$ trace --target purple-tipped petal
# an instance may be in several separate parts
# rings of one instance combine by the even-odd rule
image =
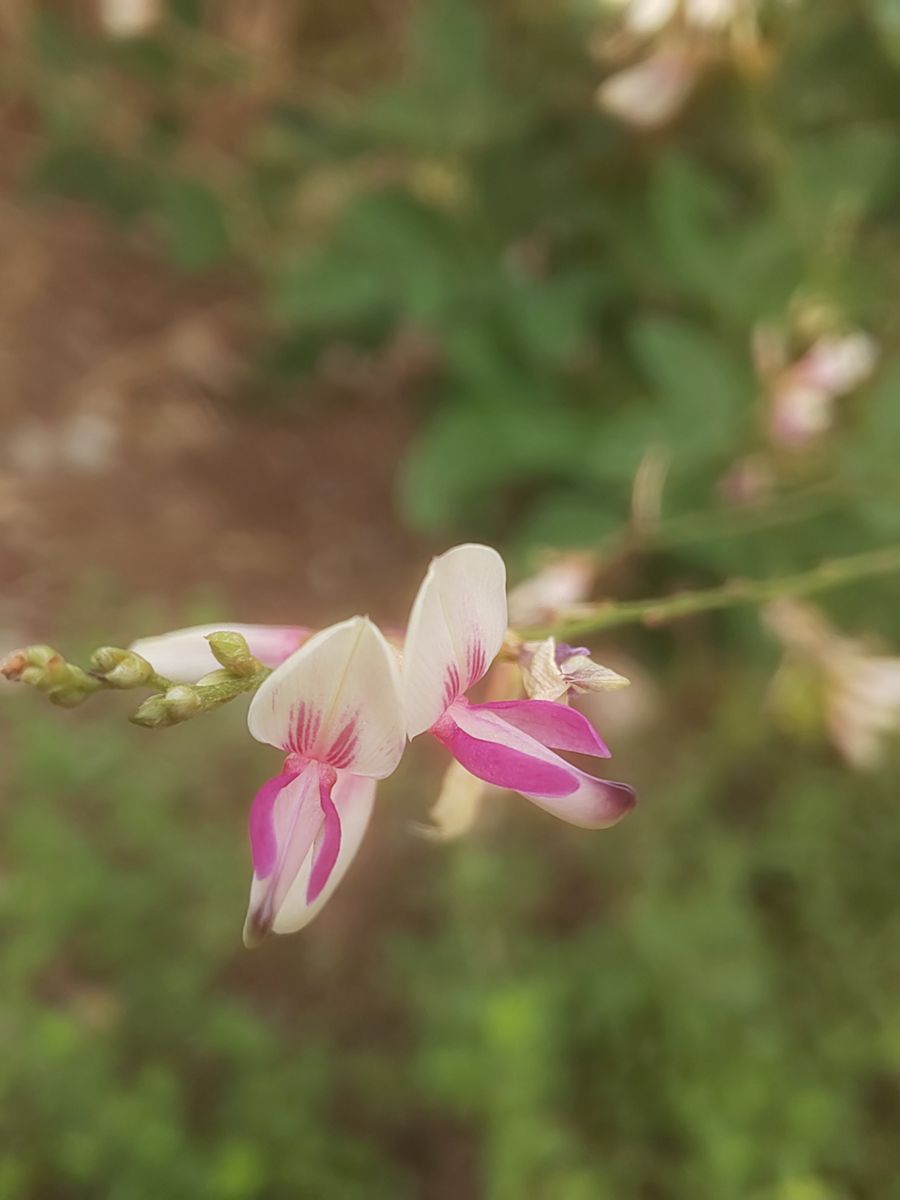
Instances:
[[[516,790],[546,810],[567,821],[587,828],[605,828],[617,822],[635,803],[634,792],[626,785],[596,778],[573,766],[527,733],[511,724],[489,706],[472,706],[457,701],[432,731],[451,751],[460,763],[473,774],[489,782]]]
[[[336,782],[336,771],[321,767],[319,784],[320,802],[324,818],[321,832],[314,847],[307,892],[307,903],[312,904],[322,892],[337,862],[341,845],[341,821],[332,797],[332,791]]]
[[[492,702],[469,706],[476,711],[491,712],[500,717],[508,724],[538,741],[546,747],[605,758],[610,756],[610,751],[590,722],[583,714],[562,704],[544,700],[531,699]]]

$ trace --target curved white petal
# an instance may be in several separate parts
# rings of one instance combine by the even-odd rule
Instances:
[[[207,640],[207,635],[222,631],[236,632],[244,635],[252,654],[267,666],[275,667],[285,660],[310,635],[306,627],[288,627],[246,624],[223,621],[180,629],[163,635],[138,639],[129,647],[147,660],[158,674],[177,682],[193,683],[219,667]]]
[[[306,900],[313,855],[311,851],[302,865],[276,914],[272,928],[275,933],[284,934],[295,932],[310,922],[327,902],[342,879],[358,850],[369,823],[373,808],[376,788],[375,780],[352,775],[348,772],[339,772],[332,796],[341,820],[341,845],[335,865],[324,888],[311,904]]]
[[[405,737],[399,694],[399,676],[395,657],[380,631],[368,618],[356,617],[328,628],[313,636],[262,683],[249,708],[248,723],[253,738],[284,750],[371,778],[384,778],[395,769],[403,753]]]
[[[403,668],[403,696],[408,736],[413,737],[431,727],[457,697],[484,675],[502,645],[507,626],[506,573],[504,561],[495,549],[482,545],[464,543],[433,560],[413,604],[405,642]]]

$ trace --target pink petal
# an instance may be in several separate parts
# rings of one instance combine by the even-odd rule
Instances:
[[[432,727],[452,702],[484,675],[502,645],[507,625],[504,563],[498,552],[484,545],[468,544],[456,547],[433,560],[411,610],[403,657],[403,693],[408,735],[412,737]]]
[[[550,701],[533,699],[491,702],[469,707],[477,711],[491,712],[500,717],[508,724],[538,741],[546,747],[605,758],[610,757],[610,752],[588,719],[581,713],[564,705]]]
[[[479,778],[520,792],[543,808],[569,822],[589,828],[607,827],[620,819],[635,803],[634,792],[626,785],[596,778],[574,767],[527,733],[515,727],[488,706],[472,706],[457,701],[433,731],[463,766]]]
[[[348,772],[336,771],[336,781],[331,792],[331,800],[340,820],[340,844],[336,859],[323,886],[314,899],[310,902],[309,894],[315,848],[311,849],[274,916],[271,928],[276,934],[285,934],[297,931],[311,921],[325,905],[338,886],[359,849],[373,810],[376,787],[375,781],[352,775]],[[260,884],[254,879],[251,895],[251,910]],[[321,811],[321,793],[318,798]]]
[[[249,834],[254,871],[260,879],[265,879],[270,875],[276,864],[278,853],[278,847],[274,819],[274,810],[277,799],[282,790],[298,776],[299,771],[287,769],[280,774],[264,783],[257,793],[252,804],[249,817]]]
[[[567,796],[575,790],[577,782],[572,779],[569,766],[559,759],[559,765],[542,760],[533,753],[508,744],[506,730],[498,726],[489,731],[493,736],[482,738],[474,736],[459,726],[449,711],[433,728],[432,732],[462,766],[472,774],[488,783],[512,790],[534,792],[556,797]]]
[[[307,891],[307,902],[311,904],[318,898],[327,883],[337,861],[341,844],[341,821],[332,798],[332,791],[336,782],[336,771],[325,768],[320,771],[320,804],[323,812],[324,820],[321,834],[314,848]]]
[[[307,763],[301,771],[280,787],[274,787],[283,777],[270,781],[272,788],[264,787],[254,803],[254,812],[251,817],[251,837],[253,841],[254,859],[259,855],[264,874],[254,871],[254,880],[244,934],[247,945],[255,944],[273,927],[282,904],[303,866],[311,856],[313,845],[323,825],[324,817],[319,795],[319,769],[316,763]],[[274,861],[271,853],[274,840]]]
[[[150,662],[158,673],[177,682],[194,682],[220,667],[206,639],[209,634],[222,631],[238,632],[244,636],[252,654],[266,666],[275,667],[293,653],[310,635],[309,628],[256,625],[223,621],[178,630],[159,636],[139,639],[132,644],[131,648]]]
[[[252,700],[247,719],[252,736],[289,752],[362,775],[381,779],[394,770],[404,750],[405,734],[399,696],[399,676],[395,656],[378,629],[367,618],[356,617],[317,633],[265,680]]]

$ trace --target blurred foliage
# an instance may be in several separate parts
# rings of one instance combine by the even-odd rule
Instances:
[[[896,862],[900,817],[891,780],[854,782],[819,753],[787,754],[757,717],[761,677],[744,675],[690,738],[658,729],[653,765],[617,762],[639,784],[646,803],[611,836],[568,829],[513,797],[481,833],[449,847],[410,840],[408,819],[421,815],[422,762],[389,786],[361,860],[326,912],[300,937],[272,940],[250,956],[239,945],[247,866],[242,840],[245,804],[267,756],[235,736],[241,713],[167,733],[164,756],[151,736],[116,721],[48,711],[31,695],[11,707],[3,724],[16,753],[6,767],[14,803],[2,812],[2,1012],[0,1189],[5,1199],[186,1196],[194,1198],[487,1196],[493,1200],[658,1197],[882,1200],[896,1174],[900,1065]],[[672,699],[716,686],[689,654],[674,668]]]
[[[865,328],[883,345],[891,388],[842,407],[842,434],[820,453],[776,464],[776,496],[825,480],[845,501],[827,523],[837,549],[899,525],[897,490],[854,472],[850,462],[858,439],[879,439],[885,407],[896,410],[896,321],[885,299],[896,291],[900,247],[900,168],[895,127],[900,113],[896,7],[885,0],[763,1],[754,42],[712,34],[695,96],[661,131],[638,133],[602,112],[593,93],[614,64],[621,6],[590,0],[535,5],[523,0],[422,0],[414,5],[293,6],[277,2],[213,6],[173,0],[142,38],[105,37],[81,7],[35,5],[8,88],[28,100],[37,128],[29,182],[32,191],[92,200],[119,218],[155,225],[174,262],[188,271],[238,264],[263,282],[275,345],[261,365],[278,372],[314,369],[321,349],[338,339],[376,347],[396,338],[425,340],[439,364],[426,415],[401,474],[398,498],[407,520],[424,531],[450,533],[477,525],[487,537],[517,536],[521,545],[593,542],[628,516],[628,485],[649,447],[662,448],[672,466],[663,496],[666,513],[717,504],[716,480],[740,456],[767,444],[765,402],[751,362],[754,332],[767,322],[801,345],[830,330]],[[735,566],[718,545],[716,566]]]
[[[244,810],[265,762],[236,732],[239,713],[164,734],[166,753],[119,721],[41,711],[33,697],[10,707],[1,834],[0,1193],[4,1200],[475,1198],[512,1200],[885,1200],[897,1187],[900,1084],[896,788],[888,773],[857,781],[821,752],[781,745],[760,715],[766,659],[754,621],[737,614],[653,642],[653,671],[666,681],[667,711],[647,748],[616,742],[618,774],[636,781],[644,804],[613,835],[585,835],[508,800],[509,817],[457,846],[432,848],[407,836],[424,803],[419,774],[394,782],[354,873],[310,931],[246,955],[241,945]],[[722,44],[685,109],[658,131],[636,133],[599,109],[594,91],[615,65],[591,50],[614,42],[621,15],[596,0],[471,0],[330,4],[170,2],[158,24],[133,40],[106,37],[85,4],[26,4],[2,88],[29,140],[28,196],[90,202],[156,242],[181,270],[232,272],[260,293],[271,342],[259,365],[273,391],[337,341],[373,348],[425,344],[437,366],[397,488],[405,519],[424,533],[482,535],[518,548],[619,543],[636,475],[660,463],[661,509],[637,514],[626,549],[650,549],[642,590],[722,572],[775,574],[900,533],[900,327],[891,301],[900,284],[900,25],[894,0],[799,0],[765,5],[757,54]],[[883,350],[878,375],[839,405],[835,429],[799,455],[772,443],[767,385],[754,365],[753,342],[765,325],[779,330],[795,357],[824,335],[863,328]],[[900,639],[899,592],[882,585],[833,600],[840,615]],[[721,480],[749,456],[764,457],[767,496],[742,510],[727,503]]]

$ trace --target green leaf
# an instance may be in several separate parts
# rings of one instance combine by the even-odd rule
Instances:
[[[185,177],[176,177],[165,180],[162,190],[162,216],[170,255],[177,265],[188,271],[200,270],[212,266],[226,258],[230,250],[230,242],[224,208],[218,196],[206,185],[196,180]]]
[[[62,196],[68,199],[96,204],[111,214],[122,219],[131,219],[146,208],[149,202],[149,178],[146,168],[129,160],[118,157],[98,144],[84,141],[51,144],[32,169],[28,184],[31,192]]]
[[[578,451],[587,430],[570,411],[523,404],[516,408],[490,408],[470,392],[465,403],[445,402],[415,440],[402,468],[399,497],[404,516],[415,528],[425,531],[448,530],[474,518],[483,520],[486,506],[496,509],[506,489],[515,484],[531,488],[549,480],[565,479],[577,467]]]
[[[753,381],[749,366],[734,358],[720,343],[704,330],[675,319],[645,317],[632,328],[630,341],[636,359],[655,396],[656,406],[654,436],[680,460],[697,460],[733,449],[746,420],[753,395]]]

